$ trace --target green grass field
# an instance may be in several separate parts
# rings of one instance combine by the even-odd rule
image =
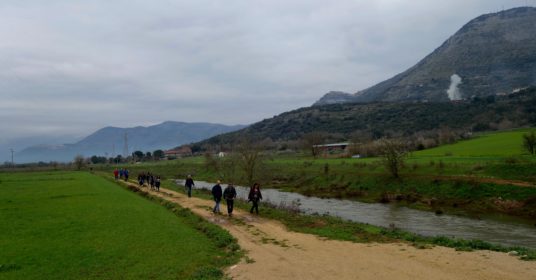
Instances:
[[[527,154],[522,147],[522,134],[536,130],[534,129],[522,129],[510,131],[483,134],[472,139],[463,141],[453,144],[445,145],[434,148],[416,152],[411,155],[414,157],[482,157],[486,158],[503,157],[512,157],[525,155]]]
[[[35,173],[0,173],[0,223],[2,227],[0,234],[0,279],[185,279],[222,274],[219,269],[236,260],[226,259],[226,252],[217,246],[215,241],[193,227],[187,217],[178,216],[160,205],[143,198],[100,177],[83,172],[39,172]]]

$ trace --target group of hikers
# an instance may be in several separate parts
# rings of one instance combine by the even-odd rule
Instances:
[[[234,205],[234,200],[236,199],[237,195],[236,189],[232,183],[229,183],[226,188],[222,192],[221,182],[222,181],[218,180],[216,185],[213,186],[211,192],[216,205],[213,208],[213,214],[221,214],[220,205],[222,198],[225,199],[227,207],[227,212],[229,216],[232,216]],[[258,205],[260,200],[262,200],[262,195],[260,191],[260,185],[257,183],[255,183],[249,192],[248,201],[251,201],[253,204],[249,212],[252,213],[254,209],[258,215],[259,213]]]
[[[129,171],[128,169],[124,169],[122,168],[118,170],[116,167],[113,172],[115,180],[124,179],[126,181],[128,181],[129,175]]]
[[[229,183],[225,189],[222,189],[220,180],[218,180],[215,186],[213,186],[211,191],[215,204],[212,210],[214,214],[221,214],[220,208],[220,204],[223,198],[226,202],[227,208],[227,214],[231,217],[233,212],[234,206],[234,200],[236,199],[237,195],[236,189],[232,183]],[[248,201],[253,203],[249,213],[253,213],[254,209],[256,214],[259,214],[259,201],[262,200],[262,195],[260,189],[260,184],[256,183],[251,187],[248,196]],[[185,181],[185,190],[190,198],[191,197],[192,187],[196,186],[190,174]]]
[[[137,180],[140,187],[144,187],[146,182],[152,191],[153,190],[160,191],[161,178],[160,176],[156,176],[153,174],[149,172],[145,173],[146,172],[141,172],[138,176]]]
[[[222,189],[220,180],[218,180],[216,184],[212,188],[211,192],[215,203],[213,210],[213,214],[221,214],[220,205],[222,198],[226,201],[228,215],[232,216],[234,205],[234,201],[237,196],[237,192],[233,184],[229,183],[225,189]],[[161,177],[148,172],[140,172],[138,176],[137,180],[140,187],[144,187],[146,184],[150,186],[151,190],[160,191]],[[258,183],[254,183],[252,187],[250,188],[248,196],[248,202],[252,202],[252,206],[249,212],[259,214],[259,201],[262,200],[262,195],[260,190],[260,186]],[[113,173],[116,180],[123,179],[128,182],[129,170],[121,168],[119,170],[116,168]],[[185,181],[185,190],[188,196],[191,197],[192,189],[195,185],[191,175],[188,175]]]

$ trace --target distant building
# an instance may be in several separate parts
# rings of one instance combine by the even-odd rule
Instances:
[[[317,150],[320,154],[324,155],[337,154],[344,154],[348,153],[348,148],[352,144],[348,142],[344,142],[342,143],[325,144],[321,145],[314,145],[313,148]]]
[[[174,149],[164,151],[165,158],[169,159],[180,158],[185,157],[192,156],[192,151],[190,147],[186,146],[182,146]]]

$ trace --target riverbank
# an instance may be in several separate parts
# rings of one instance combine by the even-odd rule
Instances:
[[[278,156],[265,161],[259,169],[255,179],[266,188],[273,188],[317,197],[346,199],[370,203],[392,203],[417,209],[439,213],[449,213],[474,217],[495,213],[527,219],[536,222],[536,189],[532,181],[524,181],[534,163],[528,162],[509,164],[501,162],[489,163],[480,163],[459,161],[450,163],[409,161],[400,178],[395,179],[386,174],[382,164],[376,159],[321,159],[299,158],[287,156]],[[225,159],[215,159],[210,162],[201,157],[197,157],[168,161],[123,165],[130,169],[132,174],[147,171],[169,178],[182,178],[192,173],[197,180],[212,181],[219,179],[243,185],[247,184],[241,171],[236,165],[228,165]],[[489,172],[504,174],[496,170],[514,169],[519,165],[517,175],[506,179],[490,177]],[[94,168],[108,172],[113,170],[112,166],[98,165]]]
[[[280,221],[292,230],[300,232],[309,233],[338,240],[346,240],[356,242],[383,242],[406,241],[418,247],[433,245],[440,245],[466,251],[476,249],[483,249],[504,252],[514,251],[519,253],[522,258],[528,260],[536,259],[536,241],[533,226],[489,220],[473,220],[461,217],[449,216],[438,216],[430,213],[408,209],[399,208],[395,210],[382,204],[366,204],[340,200],[309,198],[297,194],[280,192],[276,190],[263,189],[262,216]],[[197,181],[194,195],[207,199],[211,199],[209,191],[213,184]],[[249,210],[250,205],[246,202],[248,189],[236,185],[238,196],[236,205],[245,210]],[[182,192],[182,180],[177,185],[165,182],[166,187]],[[401,226],[400,221],[406,221]],[[415,232],[424,232],[421,235]]]
[[[517,258],[504,253],[484,251],[465,252],[443,247],[425,246],[420,249],[404,242],[384,243],[375,242],[369,243],[357,243],[345,241],[331,240],[314,235],[289,231],[286,225],[274,220],[250,214],[240,209],[235,210],[233,218],[212,214],[213,201],[196,197],[188,198],[184,194],[162,188],[160,192],[152,192],[143,187],[142,191],[190,209],[194,213],[225,228],[237,239],[239,244],[248,254],[237,266],[231,266],[227,271],[228,275],[234,279],[465,279],[530,279],[536,277],[536,264],[532,262],[523,262]],[[130,185],[136,187],[135,183]]]

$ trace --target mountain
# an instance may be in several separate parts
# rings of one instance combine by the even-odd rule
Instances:
[[[239,143],[241,139],[255,139],[260,140],[269,138],[275,142],[298,140],[302,139],[305,134],[312,132],[322,132],[330,135],[328,141],[344,141],[360,135],[377,138],[385,136],[411,136],[417,133],[423,133],[446,128],[467,131],[479,131],[504,129],[528,126],[536,126],[536,87],[532,87],[507,96],[489,96],[485,98],[476,97],[471,99],[457,102],[384,102],[336,104],[307,107],[287,112],[251,125],[241,130],[216,136],[196,144],[202,146],[214,146]]]
[[[469,22],[433,52],[415,65],[407,70],[389,79],[371,87],[353,94],[338,94],[328,93],[313,105],[323,105],[337,103],[382,101],[441,102],[469,98],[475,96],[481,97],[491,95],[507,94],[527,87],[536,85],[536,8],[522,7],[491,14],[483,15]]]
[[[11,139],[2,139],[5,141],[0,141],[0,163],[11,162],[11,154],[10,150],[12,149],[16,152],[22,151],[24,149],[28,147],[40,145],[47,143],[53,145],[78,141],[82,137],[75,135],[68,135],[56,134],[52,135],[46,134],[45,135],[41,134],[42,135],[36,135],[32,137],[18,137]]]
[[[220,134],[244,128],[246,126],[240,125],[230,126],[218,124],[204,123],[195,123],[173,122],[169,121],[157,125],[145,127],[140,126],[131,128],[105,127],[79,141],[73,144],[51,145],[42,145],[29,147],[16,154],[16,162],[57,161],[71,161],[76,155],[80,154],[87,157],[92,155],[109,156],[122,154],[125,140],[125,133],[127,136],[128,148],[129,154],[136,150],[147,151],[153,151],[157,149],[167,149],[180,145],[199,141]]]

